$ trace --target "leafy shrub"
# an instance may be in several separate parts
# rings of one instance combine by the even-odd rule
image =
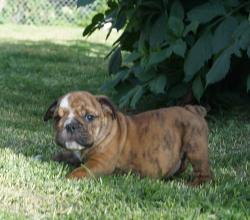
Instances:
[[[106,89],[115,89],[120,96],[120,107],[129,105],[134,109],[136,105],[145,95],[168,101],[164,104],[174,104],[190,93],[199,102],[211,85],[223,80],[230,71],[232,59],[250,57],[250,1],[231,0],[213,1],[198,0],[194,1],[140,0],[108,0],[108,10],[103,13],[99,13],[94,16],[91,23],[86,28],[83,34],[88,35],[108,22],[112,23],[111,29],[122,30],[121,35],[113,45],[108,69],[113,78],[102,87]],[[250,91],[250,74],[244,78],[245,91]],[[78,0],[78,5],[84,5],[88,1]]]

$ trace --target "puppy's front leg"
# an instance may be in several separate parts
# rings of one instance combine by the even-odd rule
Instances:
[[[74,166],[77,167],[81,164],[81,159],[78,157],[77,156],[75,152],[63,150],[57,153],[57,154],[53,156],[53,160],[57,162],[61,163],[63,162]]]
[[[92,158],[93,159],[90,159],[83,165],[73,170],[67,177],[67,178],[72,179],[79,179],[87,177],[98,177],[104,175],[111,174],[114,170],[114,166],[111,165],[104,160]]]

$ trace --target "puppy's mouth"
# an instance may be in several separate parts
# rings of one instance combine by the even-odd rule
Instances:
[[[88,132],[88,127],[85,125],[79,122],[77,119],[73,118],[67,118],[64,122],[63,128],[61,129],[56,130],[56,134],[55,139],[57,144],[62,147],[68,150],[77,150],[77,151],[86,149],[92,147],[94,140],[90,134]]]
[[[84,146],[80,144],[75,141],[66,141],[65,144],[65,148],[69,150],[76,150],[80,151],[78,150],[83,150],[92,146],[94,144],[90,144],[84,145]]]
[[[57,133],[56,136],[55,140],[57,144],[63,148],[68,149],[66,150],[79,151],[84,150],[89,148],[93,146],[93,142],[91,141],[87,141],[87,139],[83,137],[79,136],[75,137],[72,137],[72,135],[68,135],[67,132],[63,131],[64,132]]]

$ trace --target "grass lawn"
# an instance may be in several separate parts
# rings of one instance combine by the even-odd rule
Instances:
[[[95,180],[90,179],[76,182],[67,180],[64,176],[73,168],[50,161],[51,157],[58,149],[53,141],[51,123],[45,124],[42,119],[45,111],[49,104],[57,97],[69,91],[76,90],[88,90],[98,94],[98,89],[102,82],[108,78],[106,71],[106,63],[103,58],[110,48],[110,42],[104,44],[104,34],[100,33],[87,40],[81,38],[81,29],[43,27],[39,28],[2,25],[0,29],[0,175],[0,219],[241,219],[250,219],[250,126],[249,109],[233,111],[227,114],[218,114],[214,119],[209,121],[210,131],[209,144],[211,161],[215,179],[213,183],[194,189],[186,186],[184,182],[189,178],[190,171],[180,177],[171,181],[151,180],[146,178],[141,180],[136,175],[110,176]]]

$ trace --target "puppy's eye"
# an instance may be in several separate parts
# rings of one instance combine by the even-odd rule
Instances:
[[[85,120],[88,122],[90,122],[94,120],[95,118],[95,116],[90,114],[86,114],[85,116]]]

